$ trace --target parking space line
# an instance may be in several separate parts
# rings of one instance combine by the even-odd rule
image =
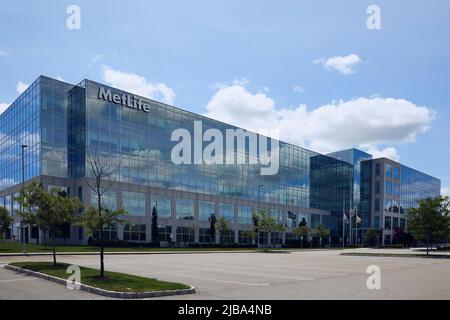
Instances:
[[[219,282],[230,283],[245,285],[250,286],[268,286],[271,284],[267,283],[251,283],[241,282],[229,280],[224,280],[209,278],[195,276],[191,275],[187,275],[183,273],[179,272],[164,272],[160,271],[162,272],[157,272],[155,273],[160,273],[176,275],[176,276],[192,278],[203,280]]]

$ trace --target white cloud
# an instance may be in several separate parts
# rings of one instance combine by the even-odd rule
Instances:
[[[6,52],[2,50],[0,50],[0,57],[5,56],[9,55],[6,53],[8,52]]]
[[[398,160],[398,155],[395,148],[375,149],[381,145],[413,142],[418,134],[426,132],[435,116],[434,111],[422,106],[418,106],[411,102],[404,99],[384,98],[379,97],[369,98],[362,97],[346,101],[334,102],[311,109],[304,105],[293,108],[276,108],[274,100],[262,92],[252,93],[242,86],[238,85],[232,85],[218,90],[208,103],[206,116],[251,130],[258,131],[262,129],[279,129],[280,139],[324,153],[352,147],[358,147],[366,150],[370,149],[378,155],[384,155]]]
[[[450,187],[442,187],[441,190],[441,195],[450,197]]]
[[[29,86],[29,84],[24,83],[21,81],[20,80],[17,84],[16,89],[19,94],[22,94]]]
[[[111,67],[103,65],[101,70],[104,81],[113,86],[129,92],[156,100],[160,100],[167,104],[173,104],[175,93],[171,88],[164,83],[154,83],[150,82],[140,75],[134,74],[112,69]]]
[[[297,93],[304,93],[305,91],[305,90],[302,86],[294,85],[293,87],[293,91]]]
[[[344,75],[348,75],[356,72],[352,68],[362,61],[360,57],[356,54],[351,54],[346,56],[335,56],[327,59],[323,58],[317,59],[312,62],[315,64],[319,64],[323,65],[326,70],[334,69],[340,72]]]
[[[0,103],[0,116],[9,106],[9,104],[7,103]]]

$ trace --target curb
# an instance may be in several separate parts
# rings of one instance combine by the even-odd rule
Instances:
[[[252,250],[244,251],[227,251],[174,251],[173,252],[167,251],[157,252],[155,251],[139,252],[140,251],[132,252],[127,251],[123,252],[104,252],[104,255],[139,255],[162,254],[200,254],[223,253],[258,253]],[[53,254],[51,252],[47,253],[31,252],[29,253],[0,253],[0,257],[5,257],[26,256],[52,256]],[[99,255],[99,252],[56,252],[56,255],[64,256],[65,255],[73,255],[77,256],[82,255]]]
[[[192,286],[188,289],[169,290],[163,291],[132,292],[123,292],[111,291],[98,288],[86,285],[80,283],[80,290],[81,290],[107,297],[122,299],[133,299],[150,298],[168,296],[178,295],[193,294],[196,292],[196,288]],[[25,269],[7,264],[3,266],[4,268],[24,274],[33,276],[44,279],[66,286],[67,280],[57,277],[34,271]]]

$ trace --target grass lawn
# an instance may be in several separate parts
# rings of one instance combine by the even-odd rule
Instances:
[[[104,252],[147,252],[170,251],[219,251],[242,250],[255,250],[255,248],[162,248],[164,247],[156,248],[150,248],[128,247],[106,247]],[[99,247],[85,246],[56,246],[56,252],[99,252]],[[0,253],[19,253],[23,252],[23,245],[19,243],[0,242]],[[30,253],[40,253],[51,252],[51,246],[47,245],[45,248],[43,245],[31,244],[25,244],[26,251]]]
[[[98,279],[99,270],[84,267],[80,267],[81,273],[81,283],[87,285],[107,290],[122,292],[133,292],[156,291],[167,290],[186,289],[191,288],[184,284],[160,281],[155,279],[146,278],[127,274],[105,271],[105,279]],[[11,263],[11,265],[26,269],[43,273],[65,279],[67,279],[69,275],[66,271],[69,264],[59,263],[54,267],[52,262],[15,262],[17,263]]]

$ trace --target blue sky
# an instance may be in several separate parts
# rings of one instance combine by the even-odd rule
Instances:
[[[2,0],[0,11],[0,110],[12,102],[23,88],[41,74],[77,83],[86,78],[121,87],[189,110],[253,129],[265,126],[279,127],[281,138],[322,152],[353,146],[398,159],[403,163],[440,178],[444,187],[450,187],[450,171],[447,164],[450,157],[449,101],[448,96],[450,66],[450,2],[444,0],[420,1],[382,1],[378,0],[318,1],[221,1],[64,1]],[[81,29],[70,30],[66,27],[67,7],[73,4],[81,8]],[[369,30],[365,24],[369,16],[365,11],[370,4],[380,7],[381,30]]]

